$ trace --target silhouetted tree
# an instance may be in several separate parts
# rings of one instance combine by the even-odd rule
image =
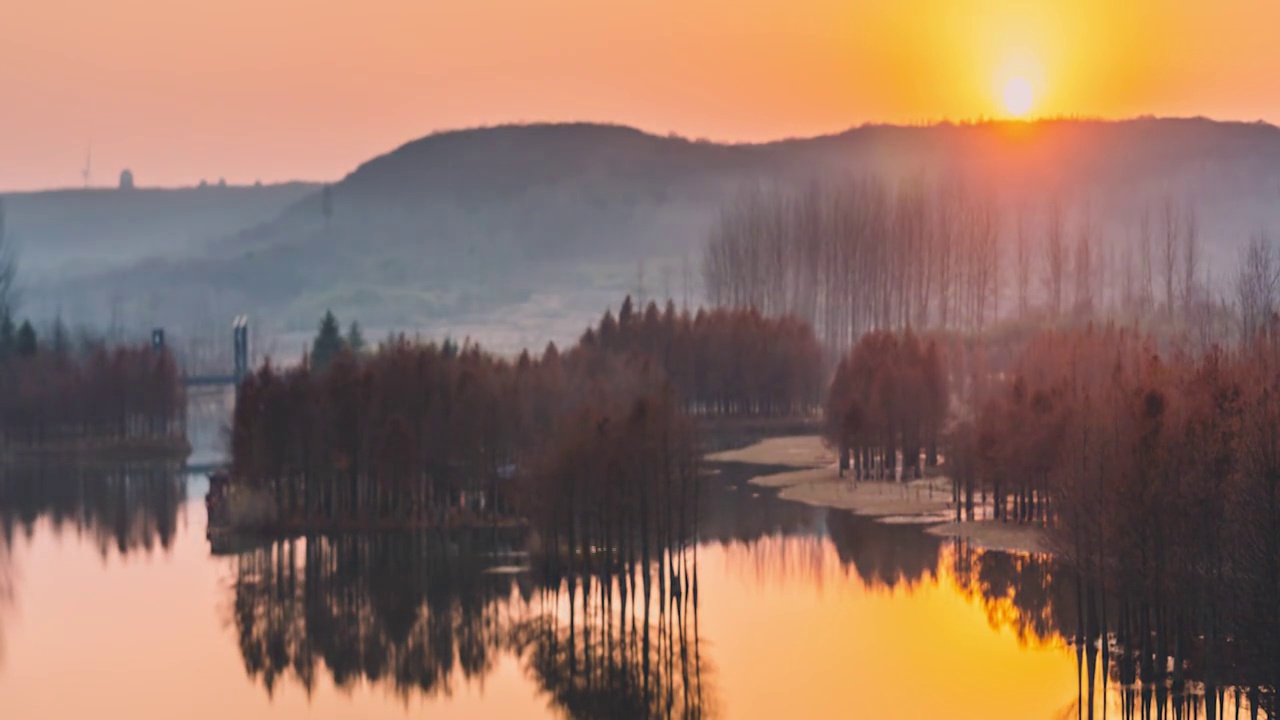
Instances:
[[[33,357],[38,352],[38,344],[36,331],[28,319],[18,329],[15,339],[15,352],[18,357],[27,358]]]
[[[351,321],[344,341],[347,348],[355,355],[359,355],[365,350],[365,341],[357,321]]]
[[[338,322],[331,311],[326,311],[320,323],[317,335],[313,342],[310,356],[311,366],[317,371],[322,371],[328,368],[335,358],[342,350],[345,345]]]

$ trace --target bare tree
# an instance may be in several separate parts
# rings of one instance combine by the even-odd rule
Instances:
[[[1161,269],[1163,274],[1166,316],[1169,320],[1173,319],[1175,304],[1175,284],[1177,277],[1178,251],[1182,233],[1180,226],[1181,219],[1173,197],[1167,194],[1163,200],[1162,208]]]
[[[1153,239],[1150,208],[1149,204],[1144,204],[1139,226],[1139,239],[1138,251],[1141,258],[1142,268],[1140,301],[1143,313],[1149,312],[1155,302],[1154,297],[1154,266]]]
[[[1077,310],[1086,314],[1093,314],[1095,298],[1095,271],[1096,262],[1090,204],[1086,202],[1079,215],[1079,224],[1074,266],[1075,292],[1074,302]]]
[[[1068,261],[1065,247],[1063,211],[1060,202],[1055,198],[1050,200],[1046,213],[1044,283],[1049,299],[1052,312],[1055,317],[1060,316],[1062,311],[1064,284]]]
[[[1198,217],[1194,205],[1189,202],[1183,207],[1183,219],[1181,225],[1183,245],[1182,276],[1182,288],[1184,312],[1190,312],[1192,304],[1196,301],[1195,295],[1199,261]]]
[[[1028,297],[1031,261],[1031,253],[1025,208],[1024,204],[1019,204],[1016,211],[1015,243],[1016,273],[1019,313],[1024,316],[1028,313]]]
[[[1256,233],[1242,255],[1236,278],[1236,289],[1238,308],[1240,314],[1242,341],[1246,343],[1253,339],[1269,326],[1269,319],[1276,310],[1277,296],[1280,292],[1280,262],[1274,246],[1263,233]]]
[[[11,316],[15,313],[19,300],[19,294],[16,282],[18,266],[17,255],[13,245],[6,233],[6,219],[3,198],[0,198],[0,316]]]

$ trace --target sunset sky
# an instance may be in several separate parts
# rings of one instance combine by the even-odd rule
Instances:
[[[365,159],[437,129],[531,120],[604,120],[716,140],[752,141],[836,131],[868,121],[910,122],[1008,115],[1010,93],[1034,115],[1204,115],[1225,119],[1280,121],[1280,51],[1275,44],[1280,5],[1269,0],[1083,0],[1037,3],[1014,0],[684,0],[363,0],[354,3],[311,0],[14,0],[0,15],[0,190],[76,186],[91,142],[94,184],[113,185],[122,167],[131,167],[141,185],[183,185],[225,177],[230,183],[340,177]]]

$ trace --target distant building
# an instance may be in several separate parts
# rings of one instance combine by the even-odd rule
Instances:
[[[134,175],[130,169],[126,168],[120,173],[119,182],[119,190],[132,190],[135,186]]]

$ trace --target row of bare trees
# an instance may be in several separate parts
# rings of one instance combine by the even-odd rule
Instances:
[[[811,323],[829,349],[848,348],[866,331],[907,328],[981,331],[999,319],[1024,317],[1089,318],[1102,316],[1149,319],[1177,327],[1193,326],[1209,333],[1222,302],[1213,298],[1206,285],[1195,205],[1169,194],[1129,211],[1122,220],[1097,214],[1087,197],[1068,203],[1059,198],[1009,200],[981,187],[949,179],[934,180],[918,176],[895,181],[869,176],[819,179],[800,186],[750,187],[724,207],[706,245],[702,270],[707,300],[716,307],[753,308],[769,316],[793,315]]]
[[[841,472],[851,465],[856,479],[893,478],[898,477],[897,458],[901,452],[903,477],[922,477],[924,464],[938,465],[938,448],[949,406],[949,383],[939,345],[933,338],[922,342],[909,328],[905,333],[875,332],[863,336],[847,357],[840,361],[829,389],[825,411],[825,437],[840,452]]]
[[[848,347],[867,330],[907,327],[981,327],[996,315],[999,215],[994,199],[953,185],[933,185],[920,180],[891,184],[878,177],[814,181],[799,188],[751,188],[724,208],[706,247],[703,263],[705,292],[713,306],[754,308],[769,316],[794,315],[812,323],[829,348]]]
[[[145,346],[119,346],[111,349],[100,345],[84,353],[59,352],[44,348],[0,362],[0,448],[11,453],[68,449],[122,450],[132,448],[185,449],[185,394],[171,354]]]
[[[1226,684],[1259,688],[1261,702],[1275,711],[1275,689],[1280,686],[1280,617],[1275,612],[1275,598],[1280,596],[1280,344],[1265,336],[1232,352],[1216,350],[1201,354],[1164,350],[1143,334],[1111,328],[1042,334],[1029,344],[1010,373],[991,377],[978,399],[976,416],[958,420],[951,452],[973,458],[975,472],[966,491],[971,509],[974,487],[991,500],[992,516],[1006,521],[1045,522],[1056,547],[1078,576],[1083,638],[1113,632],[1123,649],[1117,659],[1122,682],[1185,682],[1192,657],[1209,692]]]

